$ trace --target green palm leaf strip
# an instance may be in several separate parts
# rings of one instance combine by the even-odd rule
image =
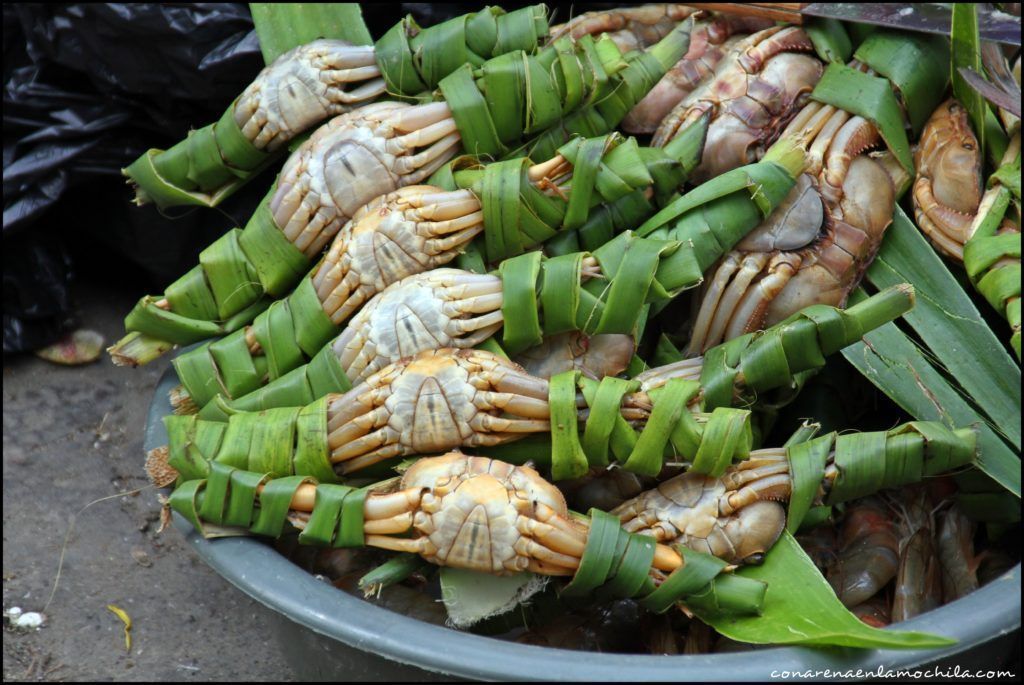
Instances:
[[[564,36],[533,55],[522,52],[512,52],[495,58],[476,68],[467,63],[441,80],[438,89],[449,107],[461,135],[463,148],[469,154],[479,156],[524,156],[536,159],[547,159],[574,134],[590,138],[610,132],[625,115],[688,50],[693,21],[687,19],[648,51],[630,53],[625,59],[610,38],[584,36],[576,41]]]
[[[285,295],[310,268],[310,260],[286,238],[275,222],[269,208],[270,200],[276,190],[276,182],[243,229],[232,229],[201,252],[198,265],[168,287],[162,296],[143,296],[124,320],[129,334],[109,349],[111,354],[132,365],[145,364],[160,355],[171,344],[186,344],[229,333],[250,322],[271,303],[265,296],[278,297]]]
[[[484,256],[490,264],[514,256],[558,237],[563,252],[597,248],[623,229],[636,226],[654,213],[655,209],[647,195],[652,186],[658,194],[670,193],[683,184],[698,161],[708,122],[704,117],[679,137],[680,146],[665,149],[640,147],[634,138],[623,138],[618,132],[587,139],[575,138],[555,152],[572,164],[573,179],[558,192],[552,192],[549,186],[530,182],[528,176],[529,160],[524,158],[484,165],[471,157],[460,158],[451,165],[453,187],[470,189],[481,201],[484,213]]]
[[[694,22],[692,17],[679,23],[675,29],[659,42],[648,50],[631,52],[624,57],[621,69],[610,78],[609,87],[596,93],[584,107],[553,120],[542,134],[526,144],[525,148],[514,152],[536,159],[546,159],[553,155],[554,151],[574,136],[591,137],[601,135],[615,129],[628,113],[688,51]],[[475,149],[467,145],[468,152]]]
[[[883,30],[873,34],[860,45],[853,57],[866,64],[889,80],[899,103],[910,125],[913,137],[917,137],[938,103],[948,82],[949,76],[944,66],[949,63],[950,47],[942,36],[919,33],[905,33]],[[883,134],[887,142],[891,139]]]
[[[665,457],[692,463],[691,470],[719,477],[734,460],[747,458],[753,442],[749,411],[732,408],[751,405],[758,393],[790,384],[794,375],[825,365],[825,357],[862,338],[864,334],[909,310],[913,303],[912,290],[898,286],[846,311],[817,304],[766,330],[748,334],[710,349],[704,358],[699,382],[675,378],[648,392],[654,408],[639,434],[618,412],[623,397],[638,388],[638,384],[611,377],[598,381],[579,377],[570,372],[551,378],[548,402],[551,409],[551,470],[554,480],[583,476],[591,466],[606,466],[612,456],[627,470],[655,477],[661,470]],[[576,413],[577,396],[570,386],[577,385],[589,410],[581,439],[577,423],[568,419]]]
[[[428,565],[426,561],[417,555],[409,553],[398,553],[387,561],[362,576],[358,582],[358,586],[367,595],[401,582],[424,567]]]
[[[905,119],[914,132],[918,132],[934,108],[945,89],[949,76],[940,66],[948,63],[948,49],[944,41],[934,36],[877,31],[866,38],[855,53],[855,59],[881,75],[874,76],[852,67],[833,62],[827,68],[811,95],[812,99],[835,106],[872,122],[901,166],[912,176],[914,172],[913,159],[905,128]]]
[[[854,48],[853,43],[842,22],[832,19],[814,17],[806,19],[802,27],[811,40],[816,53],[821,60],[827,63],[845,63],[850,59]]]
[[[595,508],[590,510],[590,530],[579,567],[572,580],[560,590],[563,597],[584,597],[590,595],[609,597],[632,597],[648,610],[662,614],[680,602],[687,603],[693,598],[713,596],[723,610],[738,614],[758,614],[763,604],[767,587],[763,583],[741,579],[725,571],[726,563],[710,555],[678,547],[684,563],[655,586],[649,572],[656,550],[651,537],[624,532],[618,518]]]
[[[969,232],[970,237],[964,247],[964,265],[972,283],[991,305],[1007,319],[1011,329],[1011,345],[1019,362],[1021,358],[1021,290],[1020,177],[1020,135],[1019,130],[1011,140],[1002,164],[989,179],[988,189],[983,197]],[[1009,223],[1011,230],[1004,230]]]
[[[339,38],[355,45],[371,45],[374,40],[362,19],[362,11],[356,2],[305,2],[301,4],[287,5],[270,2],[250,2],[249,5],[264,61],[267,65],[296,46],[310,43],[318,38]]]
[[[466,14],[425,29],[419,26],[411,14],[391,28],[375,45],[376,59],[391,95],[413,95],[436,88],[441,80],[466,64],[479,68],[485,61],[501,55],[518,51],[535,52],[548,34],[547,7],[541,3],[507,13],[499,7],[486,7],[479,12]]]
[[[950,67],[954,97],[963,105],[968,112],[981,149],[983,154],[988,151],[988,147],[986,119],[989,112],[988,104],[982,96],[968,84],[959,72],[960,68],[968,68],[979,74],[985,73],[982,66],[978,25],[977,8],[973,3],[955,3],[952,10],[951,43],[951,59],[948,63]]]
[[[265,63],[270,64],[281,55],[298,46],[326,37],[342,39],[356,45],[369,45],[373,43],[372,37],[365,25],[358,3],[306,3],[291,5],[275,3],[249,3],[251,13]]]
[[[622,233],[589,254],[599,263],[604,278],[585,281],[582,276],[562,267],[573,255],[562,255],[549,260],[538,253],[529,253],[504,261],[499,270],[504,282],[504,320],[502,347],[511,355],[540,342],[543,336],[564,329],[565,321],[575,321],[575,328],[588,334],[613,333],[636,334],[645,316],[643,304],[665,302],[700,283],[703,272],[769,215],[793,187],[795,174],[788,170],[802,163],[801,151],[782,145],[770,159],[723,174],[667,205],[633,232]],[[545,290],[565,296],[545,298]]]
[[[812,505],[821,500],[828,506],[870,495],[884,489],[898,487],[960,468],[974,462],[978,452],[977,432],[972,429],[952,430],[938,422],[910,422],[889,431],[839,434],[835,432],[807,441],[786,446],[792,483],[787,515],[787,530],[796,533]],[[834,468],[837,474],[828,478],[829,485],[825,488],[827,468]]]
[[[547,14],[544,5],[534,5],[506,14],[499,8],[489,8],[422,30],[408,17],[397,24],[375,45],[375,58],[391,93],[412,96],[435,87],[439,80],[467,62],[480,61],[506,53],[535,50],[547,33]],[[233,101],[218,122],[189,133],[188,138],[167,150],[151,149],[122,171],[137,188],[136,203],[153,201],[162,208],[183,205],[215,206],[280,155],[259,149],[248,140],[235,122]],[[372,43],[357,3],[285,5],[253,3],[254,17],[268,63],[279,58],[290,59],[281,53],[317,38],[340,38],[358,46]]]

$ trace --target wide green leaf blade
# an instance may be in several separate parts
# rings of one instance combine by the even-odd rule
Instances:
[[[864,336],[864,340],[843,350],[844,355],[862,374],[911,415],[920,420],[938,421],[951,428],[973,426],[978,428],[979,453],[976,463],[979,469],[1019,498],[1021,493],[1020,460],[980,414],[962,396],[930,363],[918,347],[893,323],[888,323]],[[864,297],[863,291],[857,290],[851,298],[852,303]]]
[[[976,3],[954,3],[952,11],[951,42],[951,74],[954,96],[968,111],[982,151],[986,150],[985,123],[988,106],[985,100],[975,89],[971,87],[959,72],[960,67],[967,67],[978,73],[983,73],[978,25],[977,8]]]
[[[250,3],[251,12],[265,62],[269,64],[280,55],[297,46],[308,43],[319,38],[332,38],[345,40],[355,45],[371,45],[373,40],[363,20],[360,6],[356,3]]]
[[[762,566],[746,566],[735,573],[739,576],[767,582],[768,587],[761,616],[726,616],[693,608],[699,618],[730,639],[757,644],[790,644],[871,648],[928,648],[945,646],[956,642],[948,638],[925,633],[875,629],[863,623],[840,603],[834,591],[790,533],[784,533],[768,553]]]
[[[1021,378],[1020,369],[1000,341],[992,332],[969,297],[903,211],[897,207],[892,225],[889,229],[878,255],[867,273],[868,279],[879,289],[903,282],[914,284],[917,295],[916,307],[904,316],[941,365],[950,373],[1018,452],[1021,445]],[[954,427],[965,427],[968,423],[961,423]]]

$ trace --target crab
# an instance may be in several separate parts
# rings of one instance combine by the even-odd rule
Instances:
[[[238,98],[234,110],[235,121],[244,135],[258,149],[274,151],[317,122],[348,111],[351,105],[372,99],[384,93],[387,88],[375,60],[373,46],[354,46],[340,40],[321,39],[297,47],[281,55],[263,70]],[[351,83],[364,82],[352,91],[345,90]]]
[[[715,66],[743,36],[730,37],[738,33],[744,34],[765,29],[773,25],[770,21],[762,18],[729,14],[715,14],[695,23],[688,52],[623,119],[620,127],[629,133],[646,134],[653,133],[661,122],[678,103],[714,72]],[[676,4],[658,4],[585,13],[551,30],[553,38],[568,34],[576,38],[588,34],[607,32],[623,53],[648,47],[662,38],[679,22],[699,11],[691,6]]]
[[[790,490],[789,466],[784,448],[752,451],[750,458],[730,467],[720,478],[687,471],[670,479],[615,508],[611,513],[620,517],[626,531],[650,535],[660,542],[681,544],[693,550],[711,554],[731,563],[758,563],[779,537],[785,525],[785,511],[776,500],[788,498]]]
[[[328,253],[313,275],[313,284],[328,316],[338,325],[372,296],[404,278],[441,266],[454,259],[470,240],[483,231],[483,217],[478,200],[468,191],[446,192],[434,186],[410,186],[374,199],[356,212],[334,241]]]
[[[528,466],[516,466],[483,457],[473,457],[454,452],[439,457],[419,460],[403,473],[398,492],[368,499],[365,508],[369,519],[364,524],[367,544],[392,550],[416,553],[432,563],[502,575],[525,571],[536,571],[551,575],[572,575],[579,564],[586,542],[588,528],[570,518],[565,500],[560,491]],[[387,535],[409,530],[416,532],[415,538],[398,538]]]
[[[948,99],[934,112],[924,127],[915,157],[917,175],[912,191],[916,219],[919,226],[943,254],[963,262],[963,247],[969,238],[970,229],[982,198],[981,176],[982,172],[981,150],[971,127],[966,109],[953,99]]]
[[[890,153],[867,153],[882,141],[873,123],[832,107],[813,103],[796,117],[785,135],[798,130],[808,143],[807,165],[784,202],[758,227],[721,260],[702,292],[687,354],[698,355],[723,341],[779,322],[812,303],[841,306],[872,260],[893,217],[896,190],[908,177]]]
[[[353,382],[359,382],[388,365],[426,350],[438,348],[471,348],[492,336],[503,324],[501,279],[494,275],[474,274],[463,270],[442,268],[407,277],[389,286],[371,300],[349,323],[332,344],[341,366]]]
[[[580,565],[589,533],[589,521],[571,516],[562,493],[529,465],[518,466],[492,459],[454,452],[418,460],[401,475],[367,494],[363,507],[364,545],[416,554],[437,565],[501,575],[530,571],[544,575],[573,576]],[[300,529],[307,525],[316,501],[316,486],[306,483],[298,488],[291,503],[288,519]],[[682,566],[684,561],[674,550],[657,544],[650,573],[655,583],[663,582],[666,573]]]
[[[330,396],[328,403],[328,443],[335,470],[342,474],[352,473],[388,458],[434,453],[459,447],[487,447],[516,440],[528,434],[549,432],[548,380],[531,375],[516,363],[484,350],[466,349],[429,350],[381,369],[344,394]],[[636,378],[642,382],[640,390],[624,397],[621,413],[628,421],[645,422],[653,406],[647,392],[674,378],[697,379],[701,365],[692,361],[651,370]],[[581,406],[580,419],[585,420],[585,409]]]
[[[466,244],[483,230],[483,218],[479,203],[469,191],[446,192],[434,186],[412,185],[375,198],[356,211],[335,238],[328,253],[315,269],[310,279],[325,312],[334,324],[341,325],[378,293],[408,277],[442,266],[456,257]],[[253,327],[245,328],[246,344],[254,355],[261,352]]]
[[[804,31],[797,27],[776,26],[754,33],[735,43],[724,57],[718,62],[713,75],[681,101],[660,124],[652,140],[653,145],[663,147],[704,114],[710,112],[711,117],[701,162],[690,179],[699,184],[731,169],[756,161],[806,101],[823,72],[822,62],[813,55],[813,45]]]

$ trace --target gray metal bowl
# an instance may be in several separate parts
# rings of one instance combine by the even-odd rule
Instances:
[[[746,681],[775,679],[781,671],[798,671],[816,679],[866,678],[880,669],[904,670],[930,666],[945,668],[953,678],[955,668],[990,670],[1003,665],[1017,642],[1021,619],[1021,565],[971,595],[899,625],[901,629],[930,632],[958,639],[957,645],[935,650],[883,650],[771,648],[738,653],[686,656],[658,656],[591,653],[525,645],[465,633],[425,623],[367,603],[314,578],[265,544],[250,538],[203,539],[182,517],[175,515],[175,524],[200,556],[228,581],[275,613],[278,639],[298,679],[348,681],[375,679],[383,681],[465,678],[487,680],[607,681],[640,680]],[[172,411],[166,396],[179,381],[171,368],[161,379],[149,411],[145,437],[145,450],[166,444],[167,438],[161,419]]]

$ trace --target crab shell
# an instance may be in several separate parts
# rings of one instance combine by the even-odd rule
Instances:
[[[501,279],[496,276],[442,268],[407,277],[389,286],[369,301],[349,323],[333,344],[333,349],[350,380],[358,382],[390,364],[424,351],[442,348],[470,348],[491,337],[503,324]]]
[[[483,230],[483,218],[479,203],[469,191],[446,192],[437,187],[416,185],[378,196],[358,209],[334,240],[326,256],[313,274],[313,284],[326,313],[336,325],[344,321],[371,297],[404,278],[441,266],[455,258],[468,242]]]

